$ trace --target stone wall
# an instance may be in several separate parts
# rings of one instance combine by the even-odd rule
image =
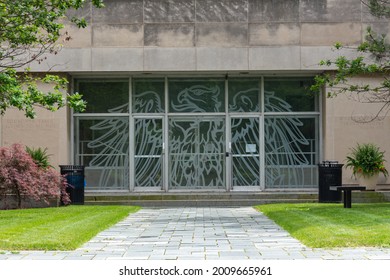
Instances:
[[[55,168],[59,169],[58,165],[63,164],[69,164],[70,158],[70,113],[67,108],[63,108],[56,112],[52,112],[41,108],[36,108],[37,116],[34,120],[25,117],[24,113],[15,109],[8,109],[6,114],[4,116],[0,116],[0,146],[9,146],[15,143],[19,143],[34,148],[47,148],[50,156],[49,161]],[[51,86],[47,85],[41,84],[39,85],[42,90],[49,90]]]
[[[350,149],[354,147],[358,144],[367,143],[374,143],[378,145],[382,151],[385,151],[385,157],[387,161],[385,165],[390,172],[390,144],[388,140],[390,133],[390,116],[384,110],[377,118],[373,119],[380,110],[383,104],[368,102],[361,103],[355,95],[342,94],[334,98],[324,98],[323,123],[323,135],[324,143],[323,147],[325,160],[336,160],[344,164],[347,154],[350,153]],[[357,183],[357,180],[353,177],[350,169],[343,168],[343,183]],[[373,83],[381,80],[371,76],[372,77],[362,77],[353,79],[352,82],[358,82],[365,83],[369,81]],[[390,188],[389,184],[390,180],[385,178],[381,173],[378,184],[382,184],[381,188]],[[387,186],[382,185],[387,183]]]
[[[69,14],[83,16],[89,21],[89,27],[79,30],[73,26],[67,24],[66,29],[73,38],[57,56],[53,56],[44,64],[32,64],[32,69],[36,71],[44,70],[55,65],[54,70],[83,72],[96,71],[270,71],[284,70],[295,71],[320,69],[318,60],[335,56],[330,47],[338,41],[351,46],[361,42],[366,26],[374,24],[387,33],[390,29],[387,21],[379,21],[369,14],[360,0],[231,0],[219,1],[209,0],[105,0],[106,8],[100,9],[88,5],[82,10]]]

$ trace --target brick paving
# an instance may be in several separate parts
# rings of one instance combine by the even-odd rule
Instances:
[[[340,259],[373,260],[390,260],[390,249],[374,248],[314,249],[305,246],[291,236],[272,221],[251,207],[227,208],[219,208],[206,207],[202,208],[145,208],[133,214],[109,229],[102,232],[78,249],[74,251],[30,251],[10,252],[0,251],[0,260],[236,260],[254,260],[258,259],[269,260],[292,260],[317,259],[336,260]]]

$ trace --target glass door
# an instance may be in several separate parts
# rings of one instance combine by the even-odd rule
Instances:
[[[224,117],[205,117],[199,116],[197,117],[171,117],[169,121],[169,183],[171,189],[225,189],[225,121]]]
[[[231,119],[231,140],[230,144],[231,174],[231,184],[233,190],[249,190],[260,189],[261,180],[260,171],[260,150],[259,117],[235,117]]]
[[[143,188],[163,189],[163,156],[164,152],[163,131],[163,118],[136,118],[134,121],[134,184],[135,188]]]

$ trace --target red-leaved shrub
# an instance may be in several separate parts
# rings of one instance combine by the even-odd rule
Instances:
[[[61,199],[62,204],[66,205],[70,203],[69,197],[66,191],[66,179],[62,176],[53,168],[44,169],[39,167],[33,160],[22,145],[18,144],[15,144],[10,147],[0,147],[0,196],[15,195],[18,203],[18,208],[22,208],[22,204],[23,198],[29,198],[38,201],[42,201],[48,204],[50,199]]]

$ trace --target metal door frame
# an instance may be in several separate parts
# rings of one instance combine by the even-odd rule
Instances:
[[[131,169],[130,176],[130,191],[138,191],[142,192],[147,191],[161,191],[166,189],[165,178],[166,177],[165,172],[165,159],[166,155],[165,150],[166,150],[165,139],[166,130],[165,126],[166,126],[163,116],[150,116],[138,115],[133,117],[132,118],[130,124],[130,171]],[[161,162],[162,160],[161,167],[161,186],[136,186],[135,183],[136,178],[135,177],[136,170],[135,169],[135,160],[137,156],[135,148],[135,122],[140,119],[161,120],[162,130],[162,147]]]
[[[227,170],[226,174],[228,174],[227,182],[227,186],[229,191],[260,191],[264,189],[264,155],[264,147],[262,134],[263,122],[263,116],[258,114],[250,114],[240,115],[236,114],[227,116],[227,123],[226,127],[227,133],[227,150],[226,157],[227,165]],[[251,186],[234,186],[233,183],[234,182],[233,177],[235,173],[233,169],[233,161],[234,155],[232,151],[232,129],[231,124],[233,119],[249,119],[252,118],[258,120],[258,148],[259,149],[257,154],[259,158],[259,168],[258,173],[259,177],[259,185]]]

